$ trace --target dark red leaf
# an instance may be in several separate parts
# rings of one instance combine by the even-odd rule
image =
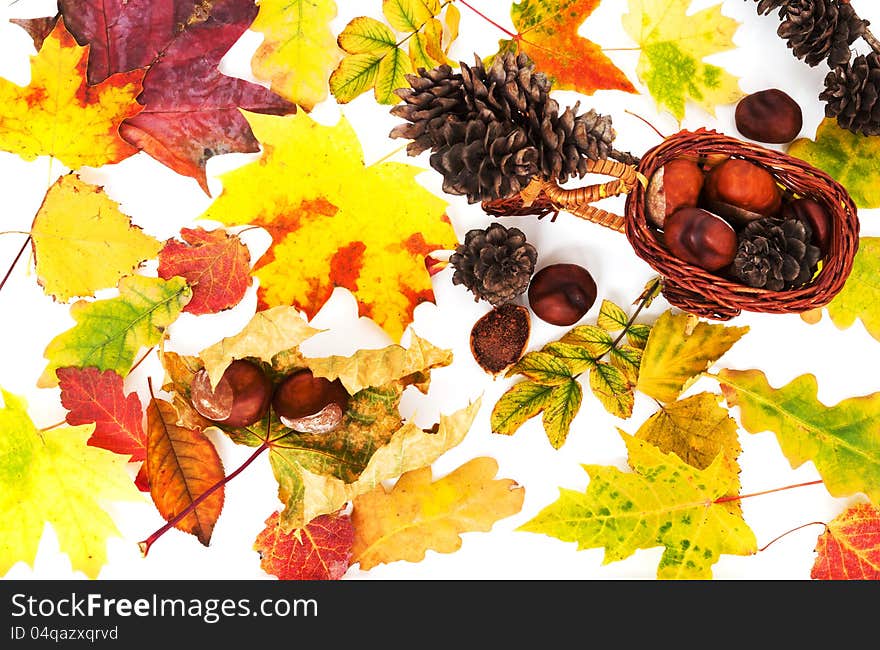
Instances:
[[[143,461],[146,457],[146,436],[143,425],[143,407],[136,393],[124,394],[123,378],[112,370],[101,371],[94,367],[83,368],[66,367],[56,371],[61,391],[61,404],[69,411],[65,420],[72,425],[95,423],[94,432],[88,444],[121,454],[130,456],[132,461]]]
[[[192,298],[184,308],[185,312],[196,314],[216,313],[234,306],[241,301],[252,281],[250,273],[250,252],[237,236],[227,234],[223,229],[211,230],[185,228],[180,231],[183,242],[174,239],[168,240],[158,256],[159,261],[158,276],[164,279],[180,276],[185,278],[193,291]]]
[[[354,530],[349,516],[341,514],[325,514],[314,518],[303,528],[284,533],[281,527],[279,513],[275,512],[266,521],[266,527],[256,538],[253,548],[261,554],[261,566],[266,572],[284,580],[339,580],[350,567],[351,552],[354,536]]]

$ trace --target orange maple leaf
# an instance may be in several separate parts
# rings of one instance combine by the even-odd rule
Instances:
[[[60,18],[53,30],[42,43],[39,52],[31,58],[31,83],[25,88],[0,78],[0,149],[14,153],[29,161],[43,155],[52,156],[71,169],[87,166],[97,167],[119,162],[139,151],[120,137],[119,128],[122,121],[139,113],[144,108],[135,100],[142,90],[143,69],[112,75],[99,84],[87,85],[89,46],[79,47]]]

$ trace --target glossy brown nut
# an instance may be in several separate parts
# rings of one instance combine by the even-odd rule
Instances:
[[[582,318],[593,305],[597,296],[597,286],[591,274],[583,266],[567,263],[560,263],[547,266],[539,270],[533,277],[528,289],[529,305],[536,316],[551,324],[565,326],[573,324]]]
[[[831,237],[832,221],[830,215],[820,203],[807,197],[794,200],[783,206],[781,214],[787,218],[798,218],[808,225],[812,233],[812,241],[820,250],[823,255],[827,253],[830,245]]]
[[[718,271],[733,262],[737,249],[737,234],[728,222],[716,215],[700,208],[683,208],[668,217],[664,231],[664,242],[669,251],[677,258],[711,272]]]
[[[749,139],[760,142],[774,144],[788,143],[795,139],[800,132],[803,125],[803,117],[801,108],[796,101],[783,91],[776,89],[768,89],[753,93],[740,100],[735,109],[735,124],[740,133]]]
[[[653,174],[649,183],[646,196],[646,214],[649,222],[658,228],[662,228],[666,218],[681,207],[692,207],[697,205],[704,182],[704,173],[696,161],[683,158],[677,158],[668,162]]]
[[[320,412],[329,404],[334,403],[344,412],[350,396],[339,379],[332,380],[322,377],[314,376],[310,369],[302,369],[290,374],[276,387],[272,400],[272,405],[275,412],[280,418],[290,421],[314,415]]]
[[[268,409],[272,394],[272,381],[258,364],[244,359],[233,360],[227,368],[216,386],[212,388],[206,371],[202,369],[197,372],[191,384],[191,400],[194,407],[201,415],[215,422],[235,428],[249,426],[262,418]]]
[[[731,158],[714,168],[707,174],[704,189],[703,200],[728,204],[744,210],[766,216],[774,215],[779,209],[782,201],[782,192],[773,175],[762,167],[743,159]]]

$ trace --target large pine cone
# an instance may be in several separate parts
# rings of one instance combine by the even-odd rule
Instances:
[[[868,55],[858,55],[852,62],[842,66],[838,66],[826,75],[825,88],[818,98],[826,102],[825,109],[826,117],[835,117],[841,127],[867,136],[880,134],[880,77],[880,55],[872,53]]]
[[[472,229],[466,233],[464,242],[458,245],[450,258],[450,264],[454,269],[452,281],[455,285],[462,284],[475,295],[475,301],[482,299],[495,306],[511,301],[526,291],[532,276],[537,259],[537,249],[527,242],[524,233],[516,227],[508,228],[497,222],[491,224],[485,229]]]
[[[799,219],[791,218],[766,217],[750,222],[740,231],[737,254],[731,266],[731,275],[748,286],[776,291],[800,287],[809,282],[816,270],[820,256],[820,249],[811,243],[812,232],[809,225]]]
[[[488,70],[477,56],[473,65],[461,63],[461,73],[453,73],[451,68],[444,66],[406,76],[411,86],[395,91],[404,102],[390,109],[393,114],[410,122],[393,128],[389,136],[412,139],[406,150],[413,156],[431,148],[431,166],[444,174],[444,191],[466,195],[470,203],[508,198],[525,187],[534,176],[564,182],[573,176],[582,177],[587,173],[588,160],[606,159],[612,152],[614,134],[610,117],[600,115],[592,110],[577,116],[578,104],[559,115],[559,104],[549,96],[551,85],[545,74],[535,71],[533,63],[525,54],[497,54]],[[476,156],[482,150],[487,157],[487,164],[477,164]]]

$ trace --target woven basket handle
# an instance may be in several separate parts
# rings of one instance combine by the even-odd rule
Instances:
[[[625,218],[590,204],[608,197],[629,193],[639,182],[646,184],[646,180],[634,167],[615,160],[606,159],[589,162],[587,172],[591,173],[614,176],[614,180],[579,188],[564,189],[554,182],[541,181],[539,190],[544,192],[555,206],[578,217],[598,224],[619,232],[625,232]]]

